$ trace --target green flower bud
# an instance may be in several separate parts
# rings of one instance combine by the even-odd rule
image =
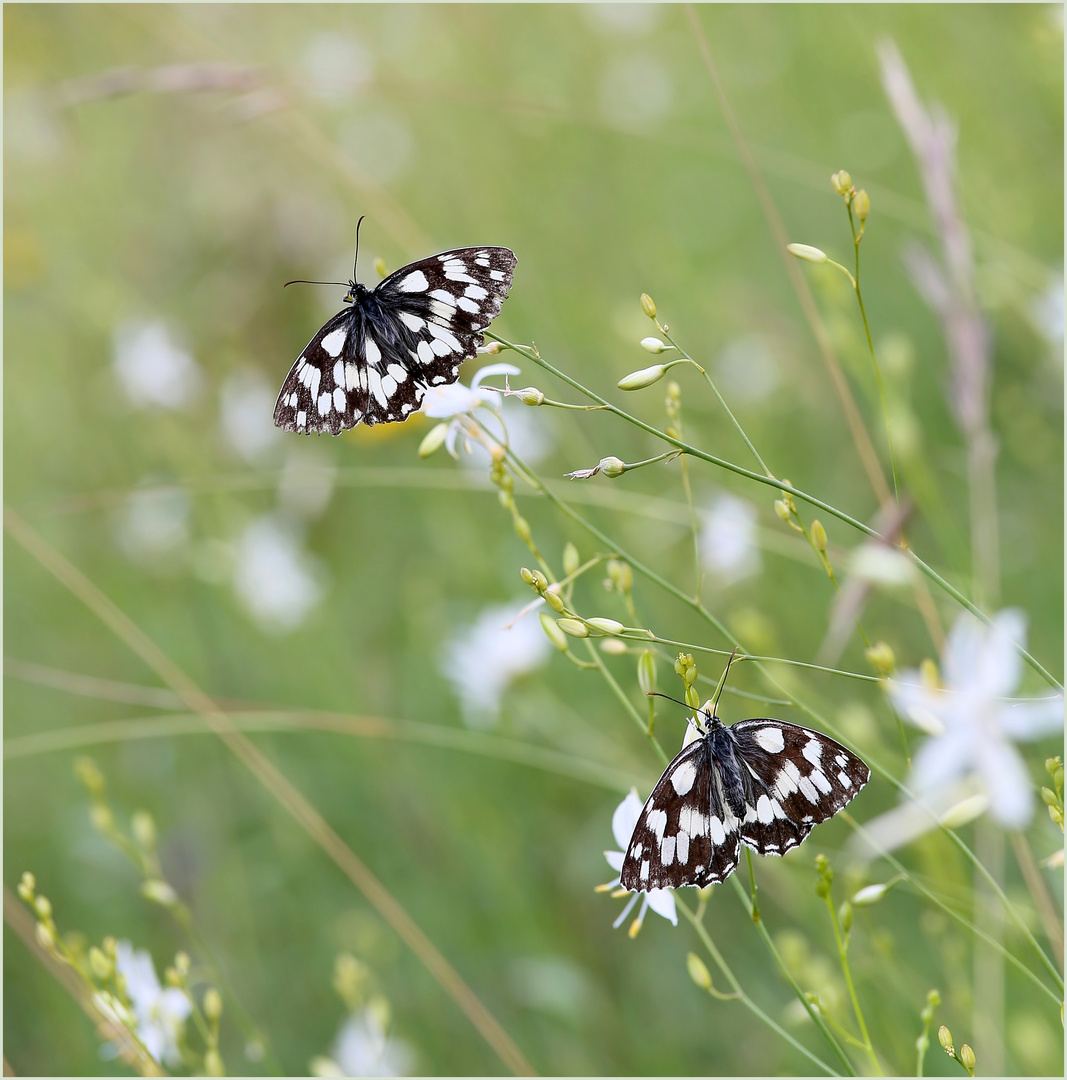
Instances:
[[[947,1054],[954,1057],[954,1048],[952,1036],[950,1031],[945,1025],[941,1025],[938,1030],[938,1041]]]
[[[589,636],[589,631],[586,625],[579,620],[570,618],[556,620],[556,626],[569,636],[579,638],[585,638]]]
[[[1059,802],[1059,798],[1055,792],[1045,786],[1040,789],[1040,794],[1043,801],[1050,807],[1058,806]]]
[[[841,195],[847,195],[852,186],[852,179],[849,173],[845,170],[841,170],[831,176],[831,185],[836,192]]]
[[[175,967],[180,974],[184,976],[189,972],[191,963],[188,954],[183,951],[179,951],[175,957]]]
[[[572,542],[568,541],[563,551],[562,562],[565,575],[569,576],[577,571],[580,565],[580,557],[577,548]]]
[[[203,1010],[206,1017],[211,1021],[216,1021],[221,1017],[223,1009],[223,1002],[219,992],[216,988],[212,987],[205,992],[203,1003]]]
[[[655,654],[650,650],[643,650],[639,657],[637,668],[639,686],[646,695],[656,691],[656,677]]]
[[[710,990],[713,984],[711,974],[702,959],[693,952],[688,952],[686,963],[688,974],[694,983],[703,990]]]
[[[646,293],[642,293],[640,300],[642,311],[649,318],[654,320],[656,317],[656,305],[650,296]]]
[[[387,265],[384,259],[380,256],[375,258],[373,265],[375,271],[381,278],[385,278],[388,274]]]
[[[567,637],[559,628],[555,620],[550,617],[546,612],[540,612],[539,618],[544,631],[554,646],[561,651],[566,651],[568,647]]]
[[[109,935],[104,938],[102,943],[104,951],[109,958],[113,959],[116,957],[117,949],[117,942],[115,938]]]
[[[52,915],[52,906],[47,897],[40,895],[36,897],[34,905],[37,915],[42,919],[47,921]]]
[[[602,458],[598,466],[599,471],[604,475],[610,478],[615,478],[622,475],[626,471],[627,467],[625,463],[618,458],[613,456]]]
[[[825,556],[827,548],[827,535],[825,529],[820,520],[816,519],[811,522],[810,531],[813,544],[818,552]]]
[[[535,387],[530,386],[514,392],[514,396],[518,396],[523,403],[529,406],[538,406],[542,405],[545,399],[545,394]]]
[[[646,351],[655,354],[659,354],[674,348],[672,346],[655,337],[645,337],[640,342],[641,347]]]
[[[495,355],[499,354],[503,351],[503,347],[498,341],[491,341],[486,347],[486,353],[490,355]]]
[[[618,635],[624,628],[623,624],[613,619],[596,617],[585,620],[588,627],[596,630],[606,635]]]
[[[211,1047],[206,1051],[204,1059],[204,1071],[207,1076],[218,1077],[225,1076],[225,1070],[221,1056],[217,1048]]]
[[[784,500],[780,499],[774,502],[774,510],[781,520],[788,522],[791,520],[791,513],[788,505]]]
[[[520,568],[520,577],[523,582],[529,586],[533,586],[535,581],[533,573],[525,566]]]
[[[142,810],[134,813],[131,823],[132,832],[136,841],[143,850],[151,851],[155,848],[157,836],[154,820],[148,812]]]
[[[164,976],[164,980],[169,987],[180,988],[183,983],[183,979],[180,973],[172,965],[165,968]]]
[[[91,809],[91,819],[95,827],[102,832],[110,832],[114,827],[114,820],[113,815],[109,807],[105,804],[101,803],[96,803]]]
[[[549,584],[546,576],[539,568],[532,571],[533,586],[540,594],[547,590]]]
[[[927,1003],[930,1008],[935,1009],[941,1006],[942,1001],[940,993],[937,989],[932,989],[928,992],[927,999]]]
[[[76,760],[74,768],[77,776],[93,797],[102,797],[106,787],[104,777],[92,759],[87,757],[80,757]]]
[[[600,642],[600,648],[602,652],[611,655],[625,655],[628,651],[628,647],[625,641],[621,639],[609,637],[604,639]]]
[[[22,875],[17,890],[19,895],[26,903],[32,903],[34,898],[36,882],[35,876],[30,871],[25,871]]]
[[[418,449],[418,456],[423,459],[432,455],[444,444],[449,427],[448,423],[440,423],[430,430],[422,440]]]
[[[53,930],[45,923],[40,922],[36,924],[35,933],[37,941],[42,948],[50,952],[55,950],[55,936]]]
[[[839,921],[844,934],[848,935],[851,929],[853,920],[853,909],[851,904],[846,900],[840,906],[838,914]]]
[[[787,244],[787,251],[799,259],[818,264],[828,262],[828,256],[821,249],[808,245],[796,243]]]
[[[973,1077],[976,1061],[974,1052],[969,1044],[965,1043],[960,1047],[959,1054],[959,1060]]]
[[[565,606],[560,594],[560,590],[558,585],[555,584],[548,587],[543,594],[546,604],[559,614],[565,611]]]
[[[164,907],[171,907],[178,903],[179,898],[175,890],[167,882],[156,879],[148,879],[141,883],[140,892],[145,898]]]
[[[533,535],[528,521],[520,515],[516,515],[514,521],[514,529],[519,538],[528,543]]]
[[[870,906],[877,903],[884,897],[890,886],[883,883],[878,883],[867,886],[859,890],[852,898],[852,904],[856,906]]]
[[[861,222],[865,222],[870,212],[870,200],[868,194],[863,188],[857,191],[853,201],[853,205],[857,216]]]
[[[607,568],[609,584],[625,595],[631,590],[633,581],[632,571],[628,563],[613,559],[609,561]]]
[[[102,981],[108,979],[114,970],[114,966],[112,962],[102,950],[95,946],[89,948],[89,963],[92,971],[96,978]]]
[[[637,390],[648,386],[656,382],[664,376],[667,369],[663,364],[656,364],[629,374],[619,381],[617,385],[619,389],[628,391]]]
[[[865,651],[865,656],[880,675],[885,676],[891,675],[895,669],[895,655],[891,647],[885,641],[880,641]]]

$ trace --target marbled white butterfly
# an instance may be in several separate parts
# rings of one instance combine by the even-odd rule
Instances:
[[[708,700],[691,721],[695,735],[667,767],[644,806],[628,846],[621,874],[622,888],[638,891],[722,883],[737,867],[741,843],[764,855],[781,855],[802,842],[813,827],[842,810],[869,780],[870,770],[860,758],[822,733],[774,719],[747,719],[728,727],[717,717],[714,702]]]
[[[510,287],[517,256],[505,247],[472,247],[449,250],[408,265],[386,277],[373,290],[355,280],[355,269],[343,302],[350,305],[331,318],[308,343],[285,379],[273,413],[276,426],[299,433],[326,432],[337,435],[361,422],[369,425],[402,421],[418,409],[429,386],[456,382],[462,361],[474,357],[483,340],[482,332],[499,313]]]

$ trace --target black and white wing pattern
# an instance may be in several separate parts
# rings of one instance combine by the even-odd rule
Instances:
[[[461,362],[475,356],[484,339],[481,333],[498,314],[510,288],[517,257],[507,247],[475,247],[450,250],[408,265],[385,278],[373,290],[353,281],[345,301],[351,304],[328,321],[303,350],[284,381],[274,412],[276,426],[299,433],[324,432],[337,435],[361,422],[369,425],[402,421],[419,408],[428,387],[457,381]]]
[[[643,808],[624,859],[620,882],[624,888],[637,891],[691,885],[700,887],[724,881],[737,865],[741,843],[764,855],[781,855],[803,841],[813,827],[839,812],[869,780],[870,770],[859,757],[822,733],[774,719],[747,719],[727,728],[706,705],[701,711],[700,736],[681,751],[668,766]]]

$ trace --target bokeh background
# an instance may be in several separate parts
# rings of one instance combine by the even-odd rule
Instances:
[[[288,710],[292,720],[252,736],[410,913],[543,1074],[804,1073],[811,1065],[739,1006],[701,996],[684,972],[694,933],[650,915],[635,940],[611,926],[623,903],[592,890],[610,878],[611,813],[632,782],[646,795],[658,763],[602,679],[554,653],[530,616],[505,640],[498,627],[532,598],[517,573],[531,559],[488,483],[485,457],[417,459],[429,420],[304,440],[270,426],[276,388],[305,341],[340,304],[340,288],[281,285],[292,277],[347,279],[355,220],[363,213],[360,278],[452,246],[505,243],[519,255],[513,290],[495,327],[613,399],[621,375],[646,365],[641,291],[711,373],[773,470],[867,521],[878,505],[684,10],[675,6],[7,5],[4,10],[5,502],[81,570],[206,691],[235,708]],[[879,6],[700,7],[696,12],[787,235],[850,261],[848,222],[828,176],[845,167],[873,202],[863,249],[865,296],[900,435],[903,482],[918,504],[908,532],[916,551],[971,591],[966,454],[949,405],[941,324],[907,275],[901,253],[916,239],[938,248],[915,162],[882,90],[876,43],[894,39],[924,100],[939,100],[958,127],[958,195],[972,236],[979,300],[995,336],[991,415],[997,441],[1002,605],[1023,607],[1035,655],[1062,674],[1063,18],[1059,5]],[[139,874],[93,826],[73,759],[89,751],[104,775],[119,824],[142,808],[156,821],[162,865],[274,1053],[258,1062],[228,1007],[221,1045],[230,1071],[305,1073],[315,1055],[334,1054],[347,1009],[330,984],[337,953],[368,964],[391,1006],[401,1069],[448,1074],[500,1072],[503,1064],[369,903],[214,736],[158,726],[187,710],[160,696],[158,679],[10,537],[5,545],[4,883],[32,869],[63,930],[149,948],[160,971],[190,940],[139,893]],[[766,652],[812,662],[825,646],[834,595],[811,550],[775,517],[769,491],[703,465],[690,470],[705,533],[704,600],[736,633]],[[693,588],[692,546],[677,464],[564,488],[561,474],[612,454],[631,461],[657,452],[655,441],[609,417],[519,406],[505,406],[516,448],[603,529],[682,588]],[[905,885],[856,919],[852,960],[875,1040],[893,1069],[911,1069],[925,992],[936,985],[946,1001],[937,1018],[977,1047],[971,937]],[[4,1054],[18,1073],[108,1074],[96,1030],[26,944],[5,927]],[[814,893],[813,854],[825,850],[845,874],[848,825],[835,821],[785,861],[759,865],[768,925],[801,978],[849,1022],[828,921]],[[715,891],[705,921],[746,990],[805,1044],[822,1049],[734,896]],[[807,674],[795,685],[861,747],[904,776],[900,745],[878,685]],[[1062,1032],[1049,1002],[1009,969],[1000,1060],[1008,1072],[1061,1074]],[[877,447],[885,445],[861,326],[843,276],[802,268]],[[910,592],[885,588],[869,601],[864,624],[909,667],[936,653]],[[913,843],[901,857],[938,892],[970,911],[972,873],[942,836]],[[681,376],[686,434],[700,446],[746,465],[745,450],[702,383]],[[634,596],[643,622],[668,637],[721,646],[687,609],[638,578]],[[555,567],[568,538],[589,558],[600,545],[518,484],[519,506]],[[363,735],[306,730],[314,710],[401,722]],[[578,590],[586,612],[625,618],[597,572]],[[665,424],[661,383],[623,402],[651,424]],[[861,821],[895,805],[896,794],[876,779],[854,809]],[[1040,814],[1028,836],[1039,859],[1063,846],[1058,829]],[[1004,888],[1038,929],[1033,900],[1009,856]],[[625,693],[643,710],[632,657],[608,660]],[[577,396],[533,367],[516,380],[567,401]],[[672,707],[657,710],[664,744],[676,747],[682,719]],[[858,538],[829,520],[831,554],[843,561]],[[870,670],[852,637],[832,658],[843,669]],[[1055,742],[1027,751],[1035,783]],[[727,721],[760,706],[727,695]],[[946,627],[959,610],[940,593],[933,600]],[[958,1069],[934,1044],[929,1073]],[[660,688],[681,692],[668,663],[659,664]],[[738,671],[738,689],[766,690],[754,673]],[[511,761],[515,744],[555,753]],[[1059,871],[1043,874],[1060,905]],[[144,721],[110,735],[99,724]]]

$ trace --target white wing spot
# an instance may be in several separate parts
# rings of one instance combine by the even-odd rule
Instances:
[[[397,382],[389,375],[384,375],[381,379],[382,388],[387,398],[391,398],[397,389]]]
[[[760,796],[757,805],[756,814],[760,823],[765,824],[770,824],[774,818],[774,805],[769,797],[765,794]]]
[[[465,296],[473,300],[484,300],[488,295],[487,289],[477,284],[469,284],[464,292]]]
[[[821,766],[821,760],[822,746],[818,739],[810,737],[802,752],[803,756],[817,768]]]
[[[431,313],[447,323],[450,323],[455,314],[455,308],[453,303],[446,303],[436,300],[430,300],[430,306]]]
[[[425,325],[425,320],[418,316],[406,311],[401,311],[398,317],[408,328],[414,332],[418,332],[422,330]]]
[[[844,771],[841,771],[838,775],[838,779],[843,786],[847,788],[851,788],[852,784],[850,779]]]
[[[495,281],[504,281],[506,277],[505,272],[495,269],[490,271],[490,278]]]
[[[643,860],[641,865],[640,876],[640,880],[645,883],[649,877],[650,864],[649,860]]]
[[[692,761],[687,760],[675,769],[671,776],[671,783],[679,797],[686,794],[691,790],[696,777],[696,768]]]
[[[665,837],[662,841],[660,847],[660,861],[663,866],[668,866],[674,861],[676,840],[676,837]]]
[[[372,369],[368,369],[367,373],[370,391],[381,407],[387,406],[387,397],[383,390],[382,379],[378,372]]]
[[[820,769],[814,769],[809,778],[819,790],[824,794],[830,793],[831,789],[831,785]]]
[[[333,331],[322,339],[320,343],[322,348],[327,352],[329,356],[336,358],[341,354],[347,335],[345,328],[338,328]]]
[[[680,832],[677,837],[677,859],[680,865],[686,865],[688,861],[689,847],[690,839],[688,833]]]
[[[709,832],[712,842],[716,845],[720,845],[725,839],[725,831],[721,821],[716,815],[711,815],[709,822]]]
[[[344,361],[338,359],[333,368],[333,378],[336,386],[344,386]]]
[[[490,262],[488,258],[484,257],[478,257],[475,261],[477,265],[484,268],[488,268],[490,266]]]
[[[406,381],[408,372],[400,364],[390,364],[388,367],[389,374],[398,384]]]
[[[817,804],[819,801],[819,795],[811,781],[806,777],[801,777],[799,781],[799,790],[810,803]]]
[[[343,412],[346,404],[346,397],[345,392],[340,386],[336,386],[333,392],[333,400],[334,408],[339,412]]]
[[[472,284],[477,284],[476,279],[465,272],[465,268],[461,269],[451,269],[446,264],[445,271],[445,276],[447,280],[458,282],[464,282]]]
[[[317,408],[320,415],[325,416],[332,410],[332,394],[324,392],[318,399]]]
[[[658,809],[650,808],[646,813],[646,822],[651,831],[656,835],[658,841],[662,842],[663,837],[667,821],[667,815],[665,811]]]
[[[844,753],[840,753],[835,756],[835,762],[839,768],[843,768],[848,764],[848,759]]]
[[[459,308],[471,314],[479,313],[480,308],[478,304],[472,300],[465,297],[460,297],[457,301]]]
[[[435,322],[429,322],[428,327],[432,336],[448,346],[450,350],[458,353],[463,351],[459,341],[449,330],[440,326]]]
[[[371,336],[367,334],[364,341],[365,356],[368,363],[376,366],[380,362],[382,355],[379,346]]]
[[[344,375],[345,375],[344,384],[347,390],[354,390],[359,386],[358,367],[355,363],[349,362],[345,364]]]
[[[429,286],[429,282],[421,270],[416,270],[397,283],[397,289],[402,292],[410,293],[415,292],[425,292]]]
[[[300,410],[297,415],[297,427],[301,428],[306,426],[306,420],[307,416],[306,411]]]
[[[435,355],[428,341],[423,340],[418,343],[417,349],[418,355],[423,363],[428,364],[433,362]]]
[[[757,730],[753,735],[754,739],[762,749],[769,753],[780,753],[784,747],[784,737],[780,728],[768,726]]]

